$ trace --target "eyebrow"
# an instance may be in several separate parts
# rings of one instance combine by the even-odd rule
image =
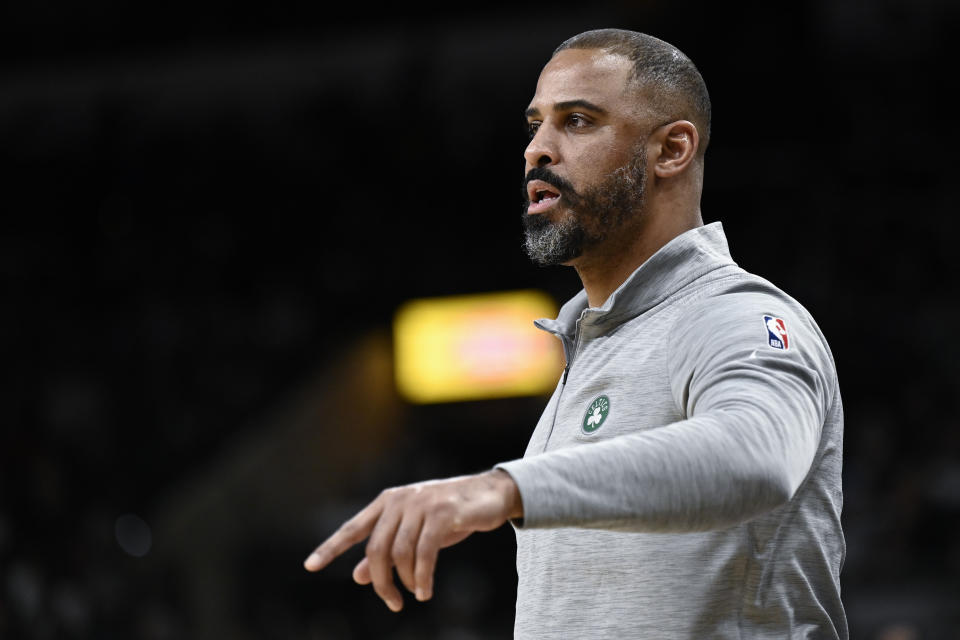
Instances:
[[[554,104],[552,108],[554,112],[561,112],[570,110],[576,108],[582,108],[593,111],[600,114],[607,114],[606,110],[599,106],[586,100],[580,99],[559,102]],[[530,106],[525,112],[525,116],[528,118],[540,115],[539,109]]]

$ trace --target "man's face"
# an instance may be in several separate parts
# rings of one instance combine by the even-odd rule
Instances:
[[[532,137],[525,152],[524,205],[523,217],[527,251],[533,261],[542,264],[572,263],[584,253],[603,245],[605,241],[642,213],[644,199],[646,123],[638,111],[636,90],[628,80],[633,65],[627,58],[597,50],[574,50],[562,50],[547,64],[540,76],[535,95],[527,111]]]

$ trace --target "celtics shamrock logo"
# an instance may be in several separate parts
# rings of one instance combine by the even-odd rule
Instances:
[[[582,428],[583,432],[589,434],[595,432],[605,421],[609,413],[610,407],[610,402],[608,396],[602,395],[591,402],[587,409],[582,422]]]

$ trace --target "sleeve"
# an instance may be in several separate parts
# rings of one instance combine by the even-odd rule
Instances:
[[[743,293],[718,296],[696,303],[678,314],[667,344],[667,367],[673,399],[687,419],[584,446],[567,448],[497,465],[516,480],[524,505],[524,519],[516,525],[527,528],[569,526],[652,532],[687,532],[724,528],[757,516],[789,501],[806,478],[818,449],[821,431],[834,392],[835,372],[832,358],[821,334],[800,306],[769,294]]]

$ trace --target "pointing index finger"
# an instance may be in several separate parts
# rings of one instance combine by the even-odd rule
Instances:
[[[379,500],[376,500],[346,522],[333,534],[312,552],[304,562],[305,569],[312,572],[318,571],[324,568],[334,559],[355,544],[366,538],[370,533],[382,513],[382,507]]]

